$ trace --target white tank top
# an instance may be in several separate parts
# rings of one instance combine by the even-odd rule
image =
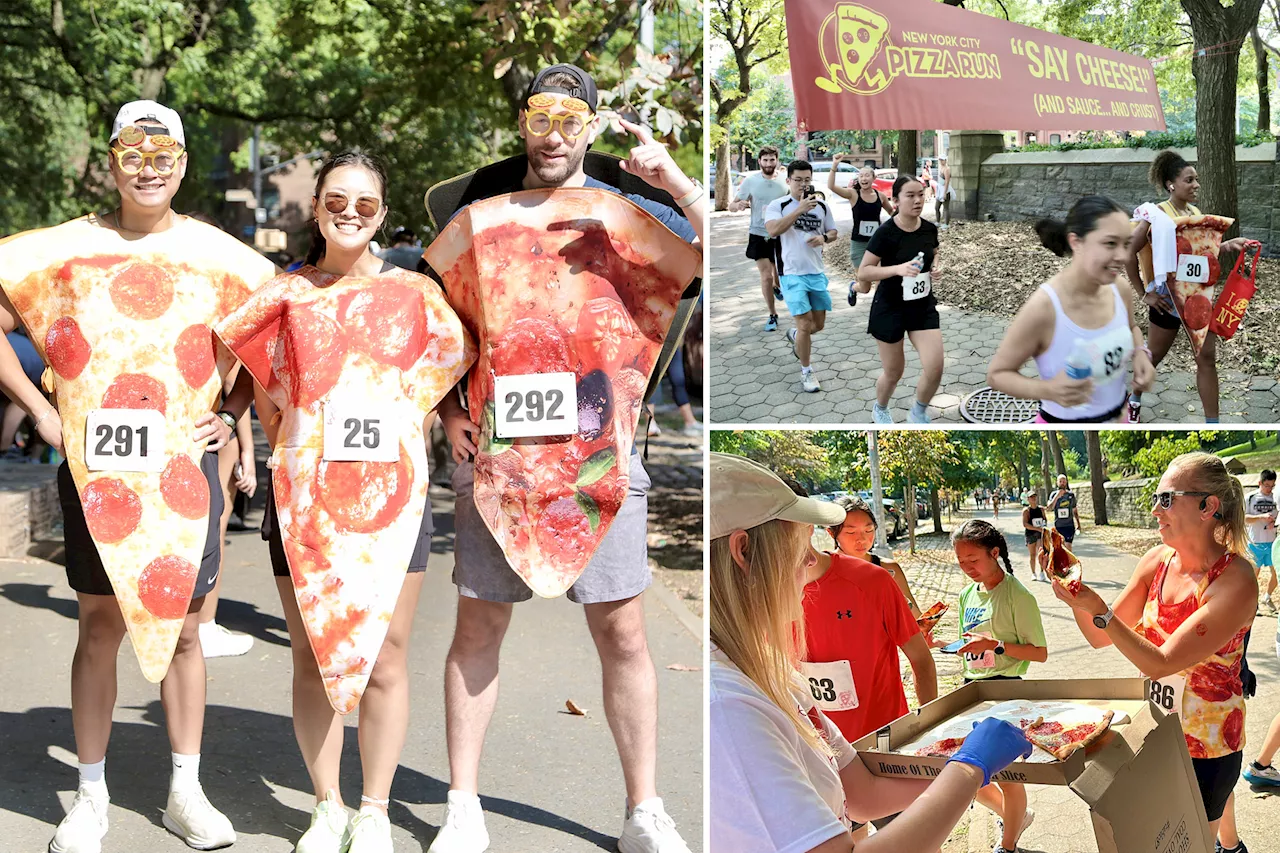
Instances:
[[[1076,421],[1104,415],[1120,406],[1125,401],[1128,366],[1133,354],[1133,337],[1122,296],[1115,284],[1110,285],[1114,295],[1113,318],[1100,329],[1083,329],[1068,318],[1054,289],[1046,283],[1040,286],[1049,296],[1055,311],[1055,324],[1053,338],[1049,348],[1035,360],[1041,378],[1049,380],[1065,370],[1067,360],[1078,338],[1088,342],[1091,356],[1094,387],[1092,399],[1084,406],[1068,408],[1049,400],[1042,400],[1041,407],[1050,415],[1065,420]]]

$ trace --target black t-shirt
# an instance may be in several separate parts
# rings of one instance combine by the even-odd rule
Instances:
[[[934,223],[921,219],[919,227],[913,232],[902,231],[895,219],[891,218],[879,227],[870,240],[867,251],[881,259],[880,266],[893,266],[911,261],[919,253],[924,252],[923,272],[929,272],[939,244],[938,232]],[[875,294],[875,301],[887,300],[892,305],[902,305],[902,278],[898,275],[880,281]],[[923,306],[935,304],[935,299],[932,291],[929,296],[911,303]]]

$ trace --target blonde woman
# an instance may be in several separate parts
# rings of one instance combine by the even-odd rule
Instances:
[[[1245,706],[1239,674],[1245,639],[1256,612],[1257,582],[1247,554],[1243,489],[1217,456],[1196,451],[1172,460],[1151,500],[1162,543],[1141,558],[1127,586],[1111,606],[1085,584],[1074,596],[1055,579],[1054,594],[1069,605],[1084,637],[1095,649],[1112,645],[1153,682],[1153,698],[1167,701],[1167,710],[1179,713],[1210,825],[1226,852],[1243,848],[1229,814],[1231,792],[1241,771],[1244,741]]]
[[[979,724],[933,782],[874,777],[836,727],[818,709],[796,670],[805,649],[802,592],[807,570],[817,557],[810,546],[814,525],[835,526],[845,517],[840,507],[797,496],[775,474],[741,457],[715,453],[711,457],[711,575],[710,616],[713,653],[710,671],[711,849],[744,853],[848,853],[854,849],[849,820],[864,822],[902,811],[900,817],[858,846],[859,853],[938,850],[979,789],[996,773],[1032,749],[1019,729],[992,718]]]

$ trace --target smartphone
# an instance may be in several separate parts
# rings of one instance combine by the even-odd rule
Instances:
[[[940,650],[944,653],[953,654],[959,654],[961,649],[970,642],[969,640],[961,639],[945,646]]]

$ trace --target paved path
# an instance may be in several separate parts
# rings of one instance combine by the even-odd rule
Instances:
[[[848,280],[833,280],[830,285],[833,307],[823,332],[814,337],[812,363],[824,390],[806,394],[799,385],[799,368],[784,334],[792,324],[783,304],[779,304],[780,328],[775,332],[763,332],[765,311],[755,264],[744,256],[749,215],[720,212],[712,215],[710,328],[711,416],[712,423],[870,424],[875,382],[881,372],[876,341],[865,331],[872,294],[860,295],[856,307],[847,305]],[[959,405],[967,395],[986,385],[986,369],[1009,324],[1005,318],[939,305],[946,356],[941,386],[929,410],[934,421],[960,422]],[[1280,388],[1274,377],[1249,377],[1223,370],[1221,410],[1223,423],[1260,422],[1260,411],[1275,416],[1280,409]],[[1192,373],[1160,370],[1154,389],[1144,395],[1143,422],[1204,422]],[[920,361],[908,342],[904,376],[890,401],[896,420],[905,421],[920,371]],[[847,234],[850,218],[848,203],[832,206],[841,234]],[[1248,380],[1253,387],[1246,393],[1232,391]],[[1023,371],[1035,377],[1033,365]]]
[[[482,763],[482,794],[494,851],[612,851],[622,822],[625,795],[618,760],[602,709],[599,664],[579,607],[563,598],[518,606],[504,649],[502,690]],[[307,825],[313,795],[292,732],[290,702],[291,658],[279,600],[268,567],[266,547],[255,531],[231,535],[220,622],[258,638],[246,657],[210,660],[202,780],[210,799],[231,817],[240,835],[235,852],[287,853]],[[58,564],[29,558],[0,561],[0,753],[0,850],[43,851],[75,791],[76,768],[69,708],[69,672],[76,639],[76,603]],[[411,644],[412,723],[393,789],[390,815],[398,853],[424,851],[438,831],[448,784],[442,685],[443,662],[453,631],[456,593],[449,579],[452,565],[452,493],[432,488],[438,527]],[[159,824],[167,788],[169,751],[157,689],[143,680],[127,641],[119,654],[119,695],[106,775],[113,799],[104,853],[177,853],[187,849]],[[703,849],[702,642],[668,606],[680,607],[669,593],[647,596],[647,628],[660,691],[659,788],[692,850]],[[352,713],[343,756],[342,788],[349,802],[359,797],[360,768]],[[562,713],[567,698],[589,711],[584,718]],[[670,671],[671,663],[697,667],[698,671]]]
[[[1113,648],[1093,649],[1085,642],[1066,605],[1057,600],[1048,584],[1031,582],[1028,558],[1022,543],[1020,513],[1003,513],[993,521],[990,510],[968,511],[958,515],[946,528],[951,531],[969,516],[992,520],[1008,537],[1015,574],[1038,599],[1049,648],[1048,661],[1030,666],[1029,678],[1135,677],[1136,669]],[[1097,853],[1087,806],[1066,786],[1028,786],[1029,803],[1038,816],[1019,844],[1024,853]],[[1280,711],[1280,667],[1276,655],[1276,618],[1258,616],[1249,645],[1249,661],[1258,678],[1258,695],[1247,702],[1245,761],[1254,757],[1273,716]],[[1280,853],[1280,838],[1275,831],[1280,814],[1280,802],[1266,794],[1256,795],[1243,779],[1235,787],[1239,831],[1252,853]],[[1111,601],[1127,582],[1138,559],[1090,538],[1087,527],[1075,540],[1075,551],[1083,564],[1088,583]],[[950,583],[931,564],[915,569],[902,544],[898,544],[898,556],[916,587],[916,573],[930,590],[958,590],[967,580],[952,561]],[[982,806],[974,806],[969,813],[968,851],[990,851],[997,840],[994,815]],[[952,843],[946,852],[966,850]],[[922,603],[933,596],[916,594]]]

